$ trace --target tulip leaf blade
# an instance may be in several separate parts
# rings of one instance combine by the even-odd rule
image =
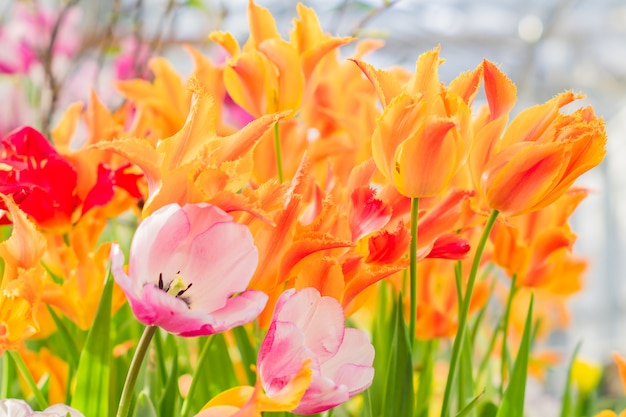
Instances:
[[[173,349],[171,370],[167,378],[159,404],[160,412],[160,416],[177,416],[179,409],[177,405],[179,397],[178,392],[178,372],[177,347],[174,342]],[[137,413],[140,417],[142,414]]]
[[[140,392],[137,398],[137,402],[135,410],[135,415],[143,417],[158,417],[155,406],[145,390]],[[168,414],[160,414],[163,415],[170,415]]]
[[[241,358],[248,382],[250,385],[254,385],[256,380],[256,376],[251,367],[256,364],[257,355],[256,351],[252,344],[245,326],[239,326],[232,329]]]
[[[403,312],[404,310],[401,296],[399,296],[398,301],[394,307],[394,315],[395,327],[388,365],[387,382],[385,386],[385,393],[383,403],[383,411],[382,415],[412,417],[414,400],[413,377],[412,357],[411,346]]]
[[[561,412],[560,417],[568,417],[573,415],[571,394],[572,374],[573,367],[577,357],[582,344],[581,342],[578,342],[576,346],[569,364],[568,369],[567,376],[565,382],[565,387],[562,402]]]
[[[384,391],[387,375],[380,370],[386,369],[388,362],[389,354],[391,347],[389,341],[393,340],[393,330],[395,326],[395,320],[392,309],[390,308],[390,299],[385,282],[381,282],[378,291],[378,297],[377,314],[375,315],[372,333],[372,341],[375,351],[374,363],[373,364],[374,369],[379,371],[375,372],[372,384],[367,391],[369,398],[369,405],[371,414],[375,416],[381,415]]]
[[[466,405],[472,404],[474,400],[478,400],[481,396],[475,397],[475,388],[473,375],[472,356],[472,345],[467,330],[463,335],[466,339],[463,345],[459,364],[458,385],[458,393],[459,407],[463,412],[463,409],[468,417],[476,417],[476,412],[474,407],[466,407]]]
[[[475,415],[475,409],[480,400],[483,396],[485,394],[485,390],[476,396],[469,402],[457,413],[455,417],[465,417],[469,416],[472,411]]]
[[[87,416],[107,416],[109,412],[109,395],[110,365],[111,359],[110,334],[113,281],[112,276],[109,271],[107,278],[92,326],[89,331],[79,359],[76,375],[76,388],[70,405]]]
[[[531,344],[531,337],[533,325],[532,316],[534,296],[531,296],[522,339],[511,375],[510,380],[497,413],[495,417],[523,417],[525,391],[528,368],[528,361]]]
[[[66,352],[65,358],[67,358],[68,364],[74,368],[78,367],[78,359],[80,355],[79,347],[78,349],[75,339],[70,335],[69,331],[61,319],[50,305],[46,305],[47,309],[57,328],[59,334],[63,343],[63,346]]]

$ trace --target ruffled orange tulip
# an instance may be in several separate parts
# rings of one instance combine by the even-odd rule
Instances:
[[[552,293],[566,295],[576,293],[582,286],[581,278],[588,262],[571,254],[576,237],[571,231],[567,222],[569,216],[587,194],[586,190],[575,189],[569,191],[558,200],[544,209],[507,219],[496,224],[491,234],[493,245],[493,261],[504,269],[510,277],[516,274],[518,286],[542,288]]]
[[[386,179],[393,182],[400,193],[408,197],[417,198],[434,196],[442,192],[448,185],[465,160],[468,147],[466,143],[470,125],[471,115],[469,104],[473,97],[473,93],[464,94],[470,87],[450,89],[439,82],[438,67],[442,61],[439,57],[439,47],[423,54],[418,58],[414,75],[403,85],[390,73],[375,69],[366,63],[355,61],[377,89],[379,97],[384,107],[383,113],[372,136],[372,152],[377,166]],[[473,76],[475,88],[480,80]]]
[[[267,115],[255,120],[239,131],[227,137],[217,136],[214,102],[201,85],[192,80],[189,85],[194,97],[191,109],[183,127],[171,137],[160,140],[155,147],[148,139],[126,138],[96,144],[96,148],[111,150],[126,158],[137,165],[145,174],[148,184],[148,197],[143,208],[144,217],[168,203],[177,203],[182,206],[186,203],[210,202],[228,211],[236,204],[239,209],[242,198],[238,193],[249,179],[252,172],[252,149],[265,132],[286,113]]]
[[[211,33],[210,38],[222,46],[231,57],[224,71],[224,82],[229,94],[237,104],[256,117],[274,112],[297,109],[302,101],[306,80],[311,74],[317,64],[325,55],[339,46],[350,42],[353,38],[334,38],[323,34],[316,16],[313,10],[300,4],[298,6],[299,19],[294,21],[294,28],[289,42],[282,39],[276,27],[276,23],[268,10],[248,0],[248,20],[250,28],[250,36],[242,51],[232,34],[223,32]]]
[[[542,104],[523,111],[514,119],[500,138],[498,129],[493,129],[475,140],[486,141],[477,147],[484,150],[479,159],[485,162],[480,171],[480,188],[489,207],[508,215],[517,215],[538,210],[552,203],[567,191],[579,176],[600,163],[605,155],[606,135],[602,119],[596,117],[591,107],[582,108],[568,115],[559,112],[562,107],[580,98],[571,92],[565,92]],[[492,117],[508,112],[510,103],[502,103],[502,91],[510,91],[512,82],[491,63],[485,60],[485,89]]]
[[[46,244],[44,236],[36,229],[34,225],[9,197],[0,194],[1,198],[11,214],[13,225],[13,230],[10,238],[0,244],[0,257],[4,262],[4,272],[0,286],[0,352],[9,349],[13,350],[17,349],[22,341],[36,333],[39,328],[35,315],[41,299],[45,271],[39,263],[45,250]]]

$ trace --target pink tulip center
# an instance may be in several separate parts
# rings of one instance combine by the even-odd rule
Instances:
[[[181,275],[179,270],[175,275],[173,279],[166,283],[164,282],[162,273],[159,273],[158,288],[162,290],[168,294],[173,296],[182,300],[190,307],[190,302],[189,297],[183,296],[192,285],[192,283],[186,284]]]

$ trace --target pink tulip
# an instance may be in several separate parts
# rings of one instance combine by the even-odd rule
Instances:
[[[25,401],[17,399],[4,399],[0,401],[0,417],[34,417],[38,416],[43,417],[65,417],[69,415],[71,417],[84,417],[83,414],[72,408],[63,404],[57,404],[49,407],[45,410],[41,412],[34,412],[31,408]]]
[[[298,405],[293,411],[299,414],[312,414],[322,412],[338,405],[371,386],[374,372],[372,365],[374,357],[374,349],[364,331],[345,327],[345,318],[340,304],[336,299],[326,296],[322,297],[316,288],[306,288],[297,292],[293,289],[285,291],[278,299],[270,327],[260,349],[258,361],[259,374],[263,387],[270,398],[284,387],[300,369],[304,361],[310,357],[313,374],[312,382]]]
[[[259,291],[245,291],[257,266],[258,254],[251,235],[246,226],[234,222],[232,217],[217,207],[204,203],[186,205],[182,208],[177,204],[169,204],[154,212],[141,223],[131,243],[128,275],[123,268],[124,257],[118,245],[114,244],[111,251],[112,272],[116,281],[123,290],[137,319],[144,324],[160,326],[168,332],[182,336],[197,336],[214,334],[251,321],[261,312],[267,301],[267,295]]]

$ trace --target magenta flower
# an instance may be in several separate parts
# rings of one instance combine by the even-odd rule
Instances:
[[[322,297],[316,288],[306,288],[297,292],[293,289],[285,291],[278,299],[268,333],[261,346],[257,363],[262,385],[269,398],[279,392],[301,368],[305,360],[310,359],[313,376],[312,382],[298,405],[293,411],[299,414],[315,414],[332,408],[370,387],[374,374],[373,364],[374,349],[367,335],[361,330],[345,327],[345,320],[342,308],[337,300],[326,296]]]
[[[136,232],[131,245],[128,275],[123,268],[124,257],[118,245],[114,244],[111,250],[112,272],[116,281],[123,290],[137,319],[144,324],[159,326],[171,333],[183,336],[197,336],[214,334],[251,321],[261,312],[267,301],[267,295],[259,291],[245,291],[257,266],[258,254],[251,235],[246,226],[234,222],[232,217],[217,207],[204,203],[186,205],[182,208],[177,204],[169,204],[154,212],[141,223]]]
[[[8,416],[9,417],[65,417],[69,415],[71,417],[84,417],[84,415],[78,411],[64,404],[57,404],[49,407],[45,410],[41,412],[34,412],[31,408],[25,401],[17,399],[4,399],[0,401],[0,417]]]

